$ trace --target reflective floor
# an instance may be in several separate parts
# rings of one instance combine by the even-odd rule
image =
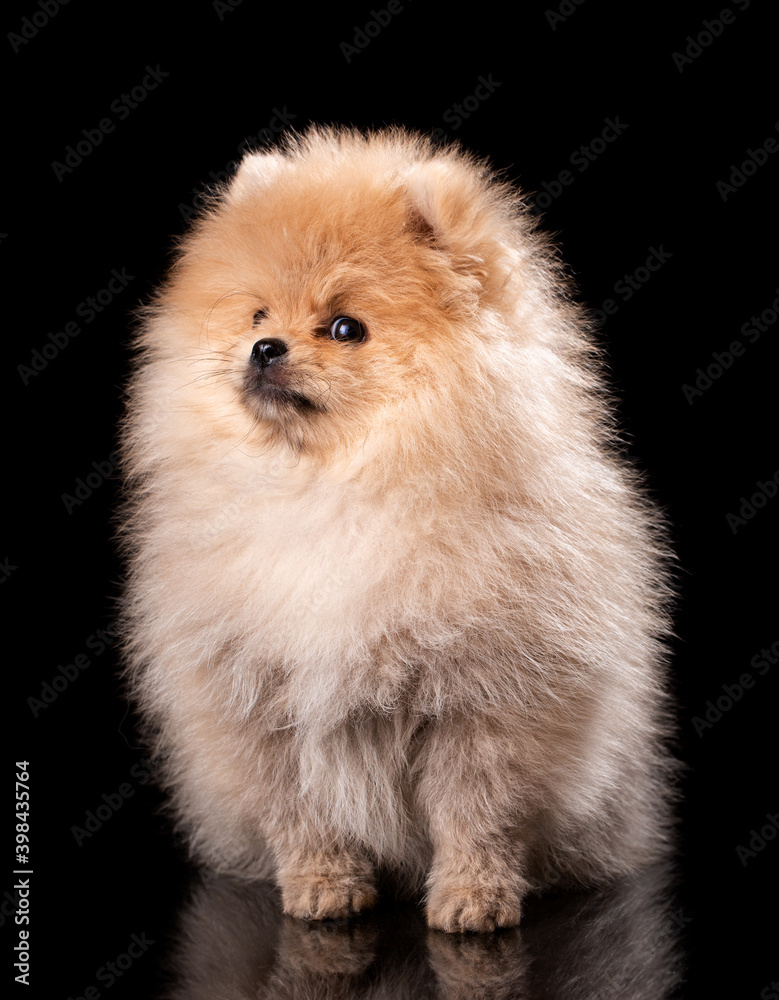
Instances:
[[[484,935],[453,935],[427,930],[421,910],[410,904],[385,904],[372,914],[349,921],[309,923],[283,915],[273,887],[241,884],[220,878],[194,879],[190,900],[179,915],[178,928],[165,964],[168,987],[160,992],[177,1000],[271,1000],[344,1000],[348,998],[466,1000],[610,999],[669,1000],[677,994],[682,975],[679,922],[666,870],[655,870],[601,892],[551,895],[528,899],[521,928]]]

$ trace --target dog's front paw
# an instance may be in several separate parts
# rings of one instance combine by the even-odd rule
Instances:
[[[516,889],[497,885],[476,883],[455,885],[438,883],[432,887],[427,899],[427,920],[430,927],[448,932],[490,932],[503,927],[513,927],[519,923],[521,911],[520,894]]]
[[[328,876],[289,879],[282,887],[282,899],[284,912],[298,918],[313,920],[340,918],[371,908],[377,901],[377,893],[373,884],[352,879],[341,880]]]
[[[516,865],[497,851],[492,853],[483,849],[468,853],[451,849],[438,852],[428,878],[427,920],[430,927],[448,932],[488,932],[518,925],[521,912],[521,901],[530,886],[518,871]]]
[[[378,898],[372,868],[366,859],[339,852],[319,851],[298,860],[294,867],[288,866],[279,876],[284,912],[292,916],[309,920],[343,918],[374,906]]]

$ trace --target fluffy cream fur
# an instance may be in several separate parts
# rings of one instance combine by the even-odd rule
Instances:
[[[316,918],[342,915],[373,903],[379,872],[425,895],[429,923],[447,930],[484,930],[516,923],[528,885],[559,880],[600,881],[654,860],[667,840],[671,764],[662,747],[668,724],[662,665],[667,589],[662,524],[613,448],[616,436],[584,315],[571,301],[562,269],[515,193],[471,157],[397,130],[372,134],[316,128],[272,153],[251,154],[185,238],[167,283],[144,313],[123,441],[129,495],[123,533],[130,569],[125,608],[128,672],[180,824],[197,858],[220,869],[278,879],[288,913]],[[339,315],[361,322],[364,341],[333,340],[329,325]],[[260,340],[281,341],[286,351],[260,372],[251,351]]]

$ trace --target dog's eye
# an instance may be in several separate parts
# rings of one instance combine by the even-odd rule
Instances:
[[[342,316],[333,320],[329,328],[329,333],[333,340],[340,342],[362,342],[365,338],[365,329],[359,321],[349,317]]]
[[[253,324],[257,324],[263,320],[267,317],[267,313],[264,309],[260,309],[255,312],[253,319]]]

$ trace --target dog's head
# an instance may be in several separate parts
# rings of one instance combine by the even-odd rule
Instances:
[[[164,301],[179,318],[170,335],[174,354],[189,359],[194,386],[209,388],[222,419],[232,399],[265,439],[283,441],[299,452],[315,453],[361,439],[387,423],[412,422],[439,400],[442,408],[480,391],[484,374],[479,360],[490,347],[490,317],[515,293],[516,254],[507,235],[514,223],[515,200],[476,163],[454,150],[438,151],[424,140],[399,132],[362,133],[315,129],[278,151],[248,155],[231,183],[185,238]]]

